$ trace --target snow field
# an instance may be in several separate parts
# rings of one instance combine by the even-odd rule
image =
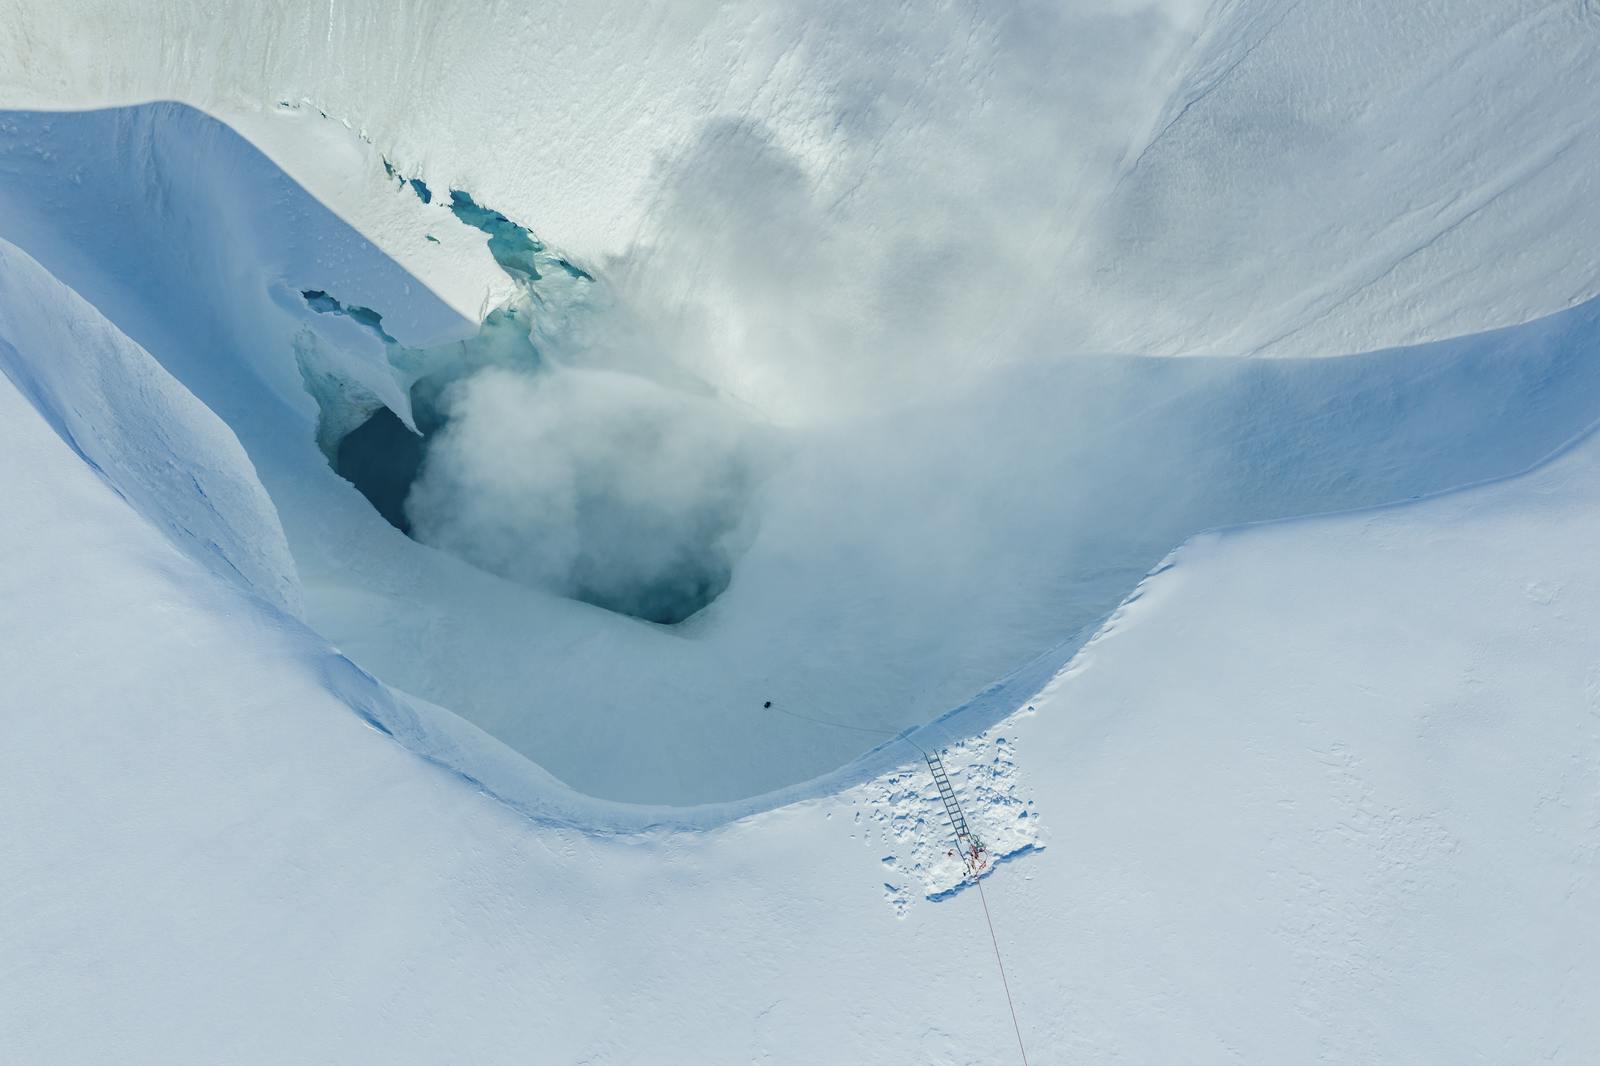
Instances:
[[[528,10],[441,3],[237,6],[0,0],[0,250],[0,840],[0,1060],[23,1062],[637,1062],[1009,1062],[1012,1035],[979,906],[948,854],[947,825],[912,743],[945,750],[971,824],[1001,858],[983,883],[1033,1062],[1495,1062],[1600,1059],[1600,686],[1594,625],[1600,261],[1594,253],[1599,24],[1594,3],[1476,0],[1444,6],[1299,0],[966,7],[730,4],[617,13],[572,0]],[[499,577],[401,535],[329,468],[328,447],[380,406],[412,420],[413,356],[471,342],[520,289],[447,204],[452,188],[526,226],[598,284],[556,271],[528,337],[545,373],[619,373],[754,425],[763,476],[728,590],[690,622],[663,629]],[[317,313],[306,292],[381,315],[383,336],[355,316]]]

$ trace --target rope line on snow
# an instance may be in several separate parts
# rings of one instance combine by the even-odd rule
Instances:
[[[798,720],[835,728],[905,740],[909,744],[926,754],[922,748],[900,733],[869,727],[863,727],[801,714],[770,705],[765,708]]]
[[[1003,987],[1013,1023],[1023,1066],[1029,1066],[1017,1016],[1008,985],[998,944],[980,878],[975,878],[974,882],[977,888],[995,952]]]
[[[979,842],[972,834],[940,756],[933,753],[925,753],[926,761],[945,808],[956,842],[967,868],[968,876],[977,889],[995,953],[1004,992],[1013,1023],[1023,1064],[1027,1066],[1027,1059],[1013,1000],[1010,994],[997,939],[981,881],[985,864]]]
[[[950,798],[946,802],[946,811],[955,834],[958,850],[965,844],[972,846],[974,859],[969,861],[963,851],[963,860],[967,867],[970,879],[977,888],[986,923],[991,939],[1004,992],[1014,1029],[1023,1066],[1029,1066],[1014,1002],[1011,996],[1000,950],[982,884],[982,878],[975,862],[977,851],[976,845],[971,845],[971,834],[951,790]],[[922,754],[927,762],[941,800],[945,799],[948,780],[942,785],[939,778],[944,774],[942,763],[938,756],[921,747],[904,734],[875,728],[858,726],[789,711],[775,706],[769,700],[763,709],[776,711],[789,717],[818,725],[893,738],[904,741]]]

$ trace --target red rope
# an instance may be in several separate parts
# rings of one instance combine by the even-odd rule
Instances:
[[[998,945],[980,879],[976,881],[986,920],[994,947],[999,970],[1017,1038],[1023,1066],[1028,1066],[1026,1054],[1014,1005],[1011,998]]]

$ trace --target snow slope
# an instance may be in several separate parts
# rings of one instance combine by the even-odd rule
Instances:
[[[1504,1061],[1600,1059],[1600,993],[1600,683],[1595,676],[1596,324],[1597,7],[1567,0],[1104,2],[1014,7],[730,4],[612,11],[587,3],[194,5],[0,0],[0,613],[1,1058],[10,1061],[1010,1061],[1012,1034],[978,900],[954,864],[916,745],[946,749],[970,820],[1002,859],[983,882],[1031,1061]],[[401,347],[461,342],[516,288],[446,202],[453,188],[511,216],[598,280],[592,300],[548,301],[531,334],[556,370],[603,370],[716,404],[757,429],[768,474],[751,512],[760,519],[725,595],[684,628],[663,631],[500,580],[402,537],[327,467],[326,409],[409,412],[406,373],[358,316],[320,314],[308,291],[375,312]]]
[[[93,309],[14,246],[0,242],[0,370],[86,464],[103,476],[144,518],[163,530],[180,547],[225,577],[234,577],[272,605],[291,612],[300,610],[300,588],[276,513],[240,445],[219,419]]]
[[[650,626],[499,577],[400,536],[328,468],[316,395],[371,397],[346,430],[381,403],[409,418],[407,359],[349,318],[320,313],[299,295],[310,290],[383,311],[382,330],[412,344],[447,335],[459,322],[421,285],[224,127],[183,107],[156,106],[90,113],[10,113],[0,137],[0,232],[21,242],[141,343],[237,432],[281,515],[304,587],[308,621],[369,670],[398,688],[462,715],[580,791],[612,800],[673,805],[740,802],[826,774],[902,730],[963,706],[1017,669],[1048,677],[1174,545],[1201,529],[1404,499],[1522,470],[1600,418],[1600,365],[1590,357],[1600,306],[1591,302],[1535,322],[1429,345],[1320,360],[1194,360],[1048,355],[881,405],[871,415],[794,427],[752,420],[736,461],[758,472],[729,589],[701,614],[673,630]],[[444,495],[454,520],[478,497],[484,514],[533,511],[480,533],[490,544],[547,536],[546,497],[523,498],[551,477],[675,482],[665,491],[691,497],[726,480],[722,430],[709,417],[752,418],[723,395],[698,396],[646,367],[631,378],[646,395],[692,399],[666,458],[632,453],[594,426],[640,421],[632,390],[618,407],[574,373],[541,387],[538,367],[483,387],[506,398],[477,420],[458,478]],[[547,325],[546,357],[582,369],[602,358]],[[567,311],[581,322],[602,323],[622,313],[602,300]],[[449,217],[429,227],[442,235],[472,230]],[[566,465],[537,461],[562,447],[572,437]],[[561,290],[540,303],[559,322]],[[408,190],[382,194],[427,210]]]
[[[226,18],[194,0],[4,3],[0,98],[11,107],[80,108],[177,98],[228,121],[465,315],[481,314],[493,270],[426,241],[420,228],[393,214],[376,157],[354,179],[346,155],[303,129],[320,110],[436,189],[465,188],[569,254],[627,284],[662,342],[709,380],[785,421],[815,420],[950,376],[1047,351],[1315,355],[1361,351],[1481,331],[1549,314],[1600,290],[1589,234],[1600,221],[1593,182],[1600,14],[1577,0],[1459,0],[1445,7],[1372,0],[1111,0],[1003,5],[672,5],[626,14],[576,0],[525,6],[442,1],[396,9],[384,0],[229,6]]]
[[[705,831],[604,835],[526,818],[394,743],[329,691],[330,670],[362,687],[319,638],[193,562],[123,504],[9,384],[0,383],[5,455],[20,468],[0,530],[8,619],[3,668],[8,743],[0,748],[6,946],[0,966],[0,1051],[9,1061],[555,1061],[1009,1061],[1011,1033],[978,902],[970,889],[930,903],[908,869],[907,830],[937,838],[934,810],[885,779]],[[1418,504],[1211,535],[1181,549],[1042,695],[952,762],[979,832],[998,833],[1020,808],[974,800],[978,766],[1004,763],[1043,848],[1000,866],[984,883],[1032,1061],[1518,1061],[1594,1055],[1600,799],[1600,694],[1592,619],[1600,602],[1591,556],[1599,454],[1592,438],[1532,475]]]

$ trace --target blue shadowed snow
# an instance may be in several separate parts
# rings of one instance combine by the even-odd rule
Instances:
[[[542,352],[574,292],[598,290],[507,217],[452,194],[457,217],[487,232],[498,262],[540,297],[497,309],[461,342],[415,349],[341,326],[356,304],[389,336],[434,297],[236,135],[194,111],[167,104],[83,114],[9,114],[0,139],[0,234],[28,250],[139,343],[235,430],[278,509],[306,589],[308,619],[376,677],[455,711],[584,792],[618,800],[675,805],[740,800],[829,774],[842,782],[872,763],[837,769],[902,729],[936,721],[928,737],[972,732],[1007,712],[1067,658],[1176,545],[1202,529],[1401,501],[1524,470],[1584,431],[1600,416],[1600,305],[1592,302],[1525,324],[1430,344],[1310,360],[1071,357],[1047,350],[915,403],[887,403],[869,416],[762,431],[762,447],[707,427],[760,416],[632,374],[596,374],[585,345],[568,344],[559,367]],[[586,494],[596,485],[690,514],[733,481],[723,470],[751,471],[722,595],[682,625],[664,630],[472,567],[446,553],[515,562],[529,537],[545,538],[578,561],[588,534]],[[432,461],[408,426],[432,434],[448,423],[462,431],[435,487],[455,518],[446,551],[395,535],[396,498]],[[658,551],[664,530],[607,521],[607,574]],[[366,500],[330,468],[318,427],[344,470],[367,469]],[[445,392],[476,382],[467,411],[452,423]],[[271,298],[284,284],[342,315]],[[848,726],[837,729],[763,710],[765,703]],[[53,160],[71,157],[82,183],[63,182]],[[653,432],[630,436],[643,411]]]
[[[518,528],[526,547],[520,551],[487,545],[458,522],[459,490],[440,482],[439,467],[459,462],[463,447],[474,453],[468,461],[481,469],[484,452],[514,453],[526,436],[482,434],[469,421],[485,400],[478,376],[490,370],[505,375],[495,387],[530,391],[549,378],[525,325],[529,304],[525,301],[492,312],[476,336],[433,349],[412,349],[390,343],[386,350],[390,365],[414,377],[407,396],[415,430],[384,405],[364,417],[351,415],[345,390],[311,388],[322,409],[317,438],[326,442],[335,471],[355,486],[385,520],[407,534],[500,575],[620,613],[664,625],[679,624],[707,606],[727,588],[734,568],[729,539],[748,507],[750,472],[743,463],[729,463],[714,492],[698,494],[690,505],[657,499],[653,484],[640,485],[610,477],[604,452],[558,470],[576,476],[557,494],[506,494],[507,509],[571,506],[575,513],[569,523],[581,542],[556,572],[534,564],[547,555],[535,552],[538,529]],[[650,448],[650,439],[666,432],[660,407],[640,406],[634,399],[626,416],[609,407],[623,428],[613,443],[632,448]],[[567,419],[574,432],[595,433],[567,411],[550,407],[529,391],[531,403],[512,412],[513,420]],[[655,564],[627,566],[645,537]],[[536,467],[544,460],[537,454],[507,455],[508,465]],[[590,392],[567,393],[572,402],[589,403]],[[342,436],[331,427],[360,422]],[[636,461],[641,468],[656,458],[647,452]],[[607,378],[578,378],[605,387]],[[465,411],[469,425],[457,425]]]

